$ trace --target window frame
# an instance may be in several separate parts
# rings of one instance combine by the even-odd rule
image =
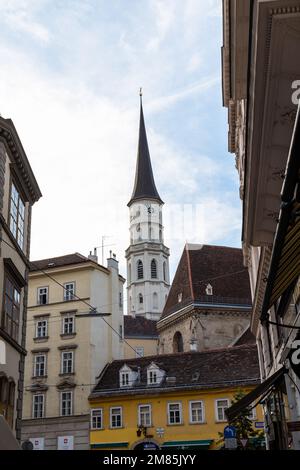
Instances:
[[[102,430],[104,429],[103,424],[103,408],[92,408],[90,414],[90,429],[93,430]],[[95,411],[100,412],[101,420],[101,427],[95,426],[94,427],[93,420],[95,417],[94,418],[93,414]],[[99,417],[96,417],[96,421],[97,419]]]
[[[150,265],[150,269],[151,279],[158,279],[158,264],[156,259],[154,258],[152,258]]]
[[[36,377],[46,377],[47,375],[47,355],[44,353],[36,353],[34,354],[33,363],[33,376]],[[43,357],[44,359],[43,363],[44,367],[44,373],[42,374],[37,374],[37,358],[39,357]],[[40,364],[39,362],[39,366],[40,368]]]
[[[63,284],[64,287],[63,292],[63,301],[66,302],[73,301],[75,300],[76,290],[76,282],[74,281],[70,281]],[[71,286],[71,285],[73,286],[73,290],[71,293],[71,298],[67,298],[68,295],[70,291],[67,290],[67,286]]]
[[[120,388],[126,388],[131,386],[130,381],[130,371],[124,370],[126,371],[120,371]],[[123,383],[123,378],[126,377],[127,377],[126,383]]]
[[[144,278],[144,265],[142,260],[140,259],[138,259],[137,264],[137,280],[143,280]]]
[[[45,393],[34,393],[32,397],[32,419],[41,419],[45,417]],[[43,397],[42,404],[42,416],[35,416],[35,398],[37,397]]]
[[[138,426],[143,426],[147,428],[149,427],[153,427],[152,418],[152,405],[148,403],[144,403],[146,404],[139,404],[138,407]],[[146,424],[142,423],[141,416],[141,408],[146,408],[144,407],[148,407],[149,420],[149,424]]]
[[[18,186],[12,177],[10,183],[9,206],[9,222],[8,220],[9,229],[11,233],[19,248],[24,252],[25,238],[26,233],[25,229],[26,223],[26,208],[27,210],[25,199],[21,193]],[[17,194],[18,198],[17,205],[14,200],[13,195],[13,187]],[[22,204],[24,209],[23,218],[20,209],[20,200]],[[16,207],[16,220],[13,213],[13,212],[13,206]],[[12,220],[15,224],[16,234],[12,228]],[[19,231],[22,238],[22,244],[20,244],[19,235]],[[21,229],[20,218],[23,224],[22,231]]]
[[[118,429],[123,428],[123,410],[122,406],[116,406],[114,407],[110,407],[110,429]],[[120,426],[113,426],[112,420],[113,414],[112,415],[113,410],[120,410],[120,414],[119,412],[120,418]]]
[[[76,333],[75,314],[74,312],[67,312],[62,315],[62,333],[60,334],[68,336],[69,335],[73,335]],[[72,323],[73,327],[71,332],[67,331],[66,333],[65,330],[65,321],[71,319],[72,319]]]
[[[35,338],[40,339],[47,338],[48,336],[48,319],[38,319],[36,320],[35,331]],[[45,323],[45,334],[43,335],[39,335],[38,333],[39,327],[39,323]],[[42,326],[41,328],[43,328]]]
[[[41,306],[50,304],[49,303],[49,286],[39,286],[41,287],[37,287],[37,305],[41,305]],[[41,303],[40,300],[40,291],[41,289],[45,289],[46,291],[47,292],[41,295],[46,295],[46,301],[45,303]]]
[[[192,400],[190,401],[189,402],[189,420],[190,424],[203,424],[205,421],[205,412],[204,401],[202,400]],[[199,404],[199,403],[201,404],[201,408],[202,418],[200,421],[195,421],[193,420],[192,407],[193,404]]]
[[[3,293],[4,291],[3,302],[1,320],[1,325],[5,332],[17,343],[19,343],[20,326],[22,303],[21,301],[22,297],[22,288],[12,275],[8,271],[4,270],[4,286]],[[8,282],[12,289],[12,298],[11,295],[10,288],[7,288]],[[11,307],[11,313],[7,307],[9,304]],[[17,292],[18,299],[17,303],[15,296]]]
[[[219,399],[215,399],[215,419],[217,423],[220,423],[227,422],[226,416],[225,414],[225,410],[223,411],[224,417],[225,418],[220,420],[218,414],[218,408],[219,410],[218,403],[220,401],[227,401],[227,405],[228,405],[226,409],[230,407],[230,399],[228,398],[217,398]]]
[[[60,415],[61,417],[66,416],[71,416],[74,414],[73,405],[73,390],[64,390],[60,392]],[[70,409],[70,414],[63,414],[63,394],[70,394],[70,404],[71,402]]]
[[[67,375],[74,374],[74,351],[72,350],[67,350],[69,349],[61,351],[61,374],[63,375]],[[71,370],[72,368],[71,372],[64,372],[64,361],[65,363],[64,355],[67,354],[71,354],[71,365],[72,365]],[[70,359],[67,359],[68,362]]]
[[[183,425],[183,419],[182,406],[182,402],[168,402],[167,407],[167,418],[168,418],[167,422],[169,426],[178,425]],[[180,422],[177,422],[171,423],[170,416],[171,418],[170,411],[170,406],[172,406],[173,405],[179,405],[179,412]]]

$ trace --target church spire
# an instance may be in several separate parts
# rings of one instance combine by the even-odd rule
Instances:
[[[156,188],[154,180],[150,156],[148,145],[146,132],[143,112],[142,97],[142,89],[140,89],[140,119],[139,132],[138,151],[136,168],[135,181],[132,196],[128,204],[129,207],[135,200],[146,199],[152,199],[157,201],[162,204],[163,202],[160,197]]]

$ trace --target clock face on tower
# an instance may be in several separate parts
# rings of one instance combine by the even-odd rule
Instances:
[[[148,214],[153,214],[154,212],[154,208],[150,205],[148,205],[147,208]]]

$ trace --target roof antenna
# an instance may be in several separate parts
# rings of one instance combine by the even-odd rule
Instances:
[[[139,91],[140,101],[141,105],[142,103],[142,99],[143,91],[142,93],[142,88],[141,86]]]

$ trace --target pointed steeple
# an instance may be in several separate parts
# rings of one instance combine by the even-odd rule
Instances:
[[[135,180],[132,196],[127,206],[129,206],[137,200],[144,199],[152,199],[157,201],[162,204],[164,204],[160,197],[156,188],[154,180],[150,156],[148,145],[145,125],[143,112],[142,97],[142,93],[140,90],[140,117],[139,134],[138,149],[136,169]]]

